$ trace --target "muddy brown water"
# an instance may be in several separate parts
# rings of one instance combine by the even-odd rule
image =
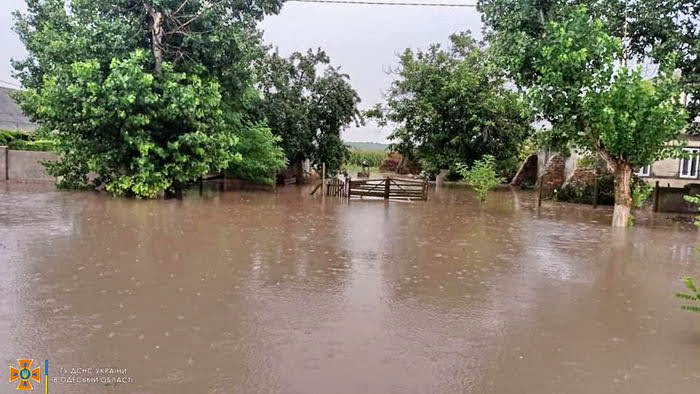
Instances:
[[[0,353],[7,366],[24,357],[50,361],[51,393],[207,393],[691,393],[700,388],[700,315],[681,311],[673,293],[684,289],[680,277],[700,274],[695,248],[700,242],[696,228],[653,215],[631,230],[615,231],[608,226],[612,211],[575,205],[545,204],[538,212],[531,193],[503,191],[492,194],[483,207],[463,188],[432,191],[428,203],[345,202],[308,196],[308,188],[286,187],[274,192],[210,192],[170,201],[137,201],[111,198],[102,194],[56,191],[33,186],[0,184]],[[0,392],[14,392],[16,386],[3,380]],[[102,377],[129,379],[115,385]]]

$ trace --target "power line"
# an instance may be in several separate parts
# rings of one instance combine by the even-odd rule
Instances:
[[[478,6],[476,4],[454,3],[428,3],[406,2],[396,2],[374,1],[367,1],[359,0],[355,1],[349,0],[285,0],[289,2],[320,3],[325,4],[344,4],[367,5],[377,5],[400,6],[412,6],[435,7],[465,7],[474,8]]]

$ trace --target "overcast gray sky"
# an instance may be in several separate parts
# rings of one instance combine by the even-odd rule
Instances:
[[[283,55],[312,48],[321,47],[329,54],[333,64],[341,66],[342,70],[350,76],[352,85],[357,89],[362,99],[362,108],[369,108],[382,99],[382,94],[394,78],[385,72],[397,63],[397,54],[407,47],[424,48],[432,42],[446,42],[449,35],[458,31],[471,30],[477,37],[481,38],[481,26],[479,14],[472,8],[322,4],[290,2],[285,4],[280,14],[267,17],[260,26],[265,32],[265,38],[267,42],[278,47]],[[3,0],[0,5],[0,86],[12,87],[18,82],[11,77],[10,59],[25,57],[24,48],[15,33],[11,31],[12,22],[11,11],[24,7],[24,0]],[[378,129],[373,123],[360,128],[353,128],[343,133],[346,141],[366,141],[385,142],[390,129]],[[473,3],[477,0],[448,0],[453,2]]]

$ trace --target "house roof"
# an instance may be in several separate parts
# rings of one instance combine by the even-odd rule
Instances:
[[[38,126],[30,121],[28,117],[25,115],[12,96],[12,93],[18,90],[0,87],[0,130],[34,131]]]

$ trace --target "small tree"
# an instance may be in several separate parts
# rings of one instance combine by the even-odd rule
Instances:
[[[489,191],[495,187],[505,182],[504,178],[498,176],[496,169],[495,157],[491,155],[485,155],[482,159],[475,161],[470,169],[463,163],[458,163],[458,172],[464,177],[467,182],[478,194],[480,201],[485,201]]]

